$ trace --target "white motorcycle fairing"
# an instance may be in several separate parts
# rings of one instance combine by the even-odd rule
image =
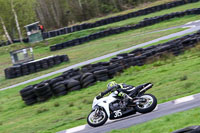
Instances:
[[[92,109],[95,109],[95,106],[100,106],[104,108],[107,114],[108,118],[110,118],[110,112],[109,105],[112,101],[113,102],[117,100],[114,96],[116,96],[116,95],[114,92],[112,93],[108,96],[100,99],[98,100],[97,101],[96,96],[93,101]]]

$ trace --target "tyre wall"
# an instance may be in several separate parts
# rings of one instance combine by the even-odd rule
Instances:
[[[109,62],[99,62],[94,64],[90,64],[83,66],[80,68],[76,68],[66,71],[61,75],[52,79],[46,80],[34,85],[28,86],[19,91],[23,101],[28,105],[31,105],[38,102],[43,102],[47,100],[52,97],[56,97],[64,95],[71,91],[76,91],[93,85],[97,82],[106,81],[113,78],[116,75],[126,69],[132,66],[142,66],[150,61],[154,61],[159,59],[164,56],[171,54],[177,56],[182,53],[186,50],[196,46],[200,41],[200,30],[199,32],[188,35],[160,44],[151,46],[144,48],[139,48],[127,53],[118,54],[116,57],[111,58]]]
[[[89,41],[105,37],[111,35],[118,34],[127,31],[141,28],[165,21],[165,20],[169,20],[173,18],[179,17],[183,17],[187,15],[196,15],[200,14],[200,8],[193,8],[195,9],[191,9],[180,12],[176,12],[159,16],[154,17],[150,18],[147,18],[139,22],[138,24],[134,25],[125,26],[121,27],[113,28],[102,31],[88,35],[89,36],[82,37],[65,42],[53,45],[54,46],[50,46],[50,50],[53,51],[60,50],[65,48],[74,46],[82,44]]]
[[[145,15],[152,13],[161,11],[162,10],[168,9],[179,6],[183,5],[200,1],[200,0],[176,0],[178,1],[174,1],[167,3],[155,6],[143,9],[137,11],[131,12],[127,14],[121,15],[116,16],[107,18],[97,21],[93,23],[84,23],[79,25],[75,25],[71,27],[66,27],[59,29],[43,33],[43,38],[49,38],[61,35],[70,33],[87,29],[89,29],[105,25],[121,21],[131,18],[133,18]]]
[[[5,69],[4,70],[5,75],[6,79],[10,79],[20,77],[25,75],[29,75],[30,74],[35,73],[42,70],[48,69],[63,62],[65,62],[69,61],[69,59],[67,55],[58,55],[56,56],[52,56],[47,58],[43,58],[43,59],[30,62],[22,64],[22,65],[13,66]]]

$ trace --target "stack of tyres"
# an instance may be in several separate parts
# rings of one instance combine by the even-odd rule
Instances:
[[[70,69],[70,70],[63,72],[62,77],[64,77],[64,79],[68,79],[72,78],[76,80],[80,80],[81,73],[80,69]]]
[[[122,53],[124,54],[118,54],[117,57],[123,59],[121,61],[122,63],[120,64],[122,64],[124,68],[129,68],[131,65],[132,60],[131,57],[133,56],[134,58],[134,54]]]
[[[15,66],[15,69],[16,77],[18,77],[22,76],[21,66]]]
[[[110,59],[110,62],[113,63],[121,63],[121,60],[124,58],[120,56],[116,56],[118,57],[114,57]]]
[[[108,71],[109,78],[113,78],[118,72],[122,72],[123,70],[123,66],[119,65],[121,64],[116,63],[112,63],[110,66],[109,64]]]
[[[67,87],[68,91],[72,91],[79,90],[81,89],[81,85],[80,81],[72,79],[70,79],[67,85]]]
[[[42,33],[43,39],[49,38],[50,37],[48,32],[44,32]]]
[[[60,29],[60,31],[61,35],[66,34],[66,32],[65,28],[64,28]]]
[[[94,75],[98,82],[99,81],[107,81],[109,78],[108,74],[108,70],[107,69],[103,69],[101,70],[96,71],[95,70]]]
[[[57,50],[56,45],[52,45],[54,46],[50,46],[50,51],[56,51]]]
[[[40,71],[44,69],[47,69],[55,65],[60,64],[60,63],[69,61],[69,57],[66,55],[61,55],[57,56],[53,56],[46,58],[40,59],[42,60],[33,61],[26,63],[25,63],[21,65],[13,66],[5,69],[4,71],[6,79],[9,79],[19,77],[25,75],[26,75]]]
[[[132,58],[131,57],[127,57],[122,60],[124,69],[126,69],[130,67],[131,66],[132,66],[131,62],[132,64]]]
[[[25,103],[27,105],[31,105],[37,103],[37,97],[34,92],[34,86],[31,85],[24,88],[25,89],[20,90],[20,94],[22,98],[22,99]]]
[[[58,44],[55,45],[57,51],[58,50],[59,50],[63,48],[63,47],[62,43]]]
[[[54,56],[53,60],[54,58],[54,62],[56,65],[61,63],[61,59],[60,56]]]
[[[21,66],[22,73],[23,75],[27,75],[30,74],[27,63],[23,64]]]
[[[33,62],[31,62],[27,64],[28,66],[29,72],[32,73],[36,72],[35,63]]]
[[[49,81],[49,85],[51,89],[53,88],[54,84],[55,84],[64,80],[63,77],[58,77],[54,78]]]
[[[16,76],[15,72],[13,67],[8,68],[4,69],[5,77],[8,79],[15,78]]]
[[[51,57],[47,59],[47,62],[49,67],[53,67],[55,64],[53,57]]]
[[[57,36],[57,32],[55,31],[50,31],[49,33],[50,37],[54,37]]]
[[[62,96],[67,94],[66,81],[59,81],[61,82],[56,82],[56,83],[52,85],[51,89],[53,93],[54,96],[59,97],[57,96]]]
[[[82,74],[79,74],[75,75],[69,78],[76,80],[80,82],[80,81]]]
[[[85,65],[81,67],[81,72],[84,73],[90,72],[90,71],[92,68],[91,64],[86,64],[88,65]]]
[[[49,68],[48,63],[48,59],[44,59],[40,61],[40,62],[42,69],[48,69]]]
[[[43,102],[47,100],[53,96],[52,92],[48,83],[41,83],[37,85],[34,87],[34,92],[37,97],[37,98],[39,102]]]
[[[92,85],[96,82],[95,77],[92,73],[84,73],[80,79],[82,87],[83,88],[87,88],[87,87]]]

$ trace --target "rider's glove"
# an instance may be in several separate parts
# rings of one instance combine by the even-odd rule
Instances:
[[[126,99],[132,100],[132,96],[131,98],[128,94],[124,93],[123,98]]]

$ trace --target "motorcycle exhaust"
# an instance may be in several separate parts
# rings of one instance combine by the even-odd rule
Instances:
[[[140,93],[144,93],[145,92],[153,86],[153,84],[150,84],[148,85],[141,90]]]

